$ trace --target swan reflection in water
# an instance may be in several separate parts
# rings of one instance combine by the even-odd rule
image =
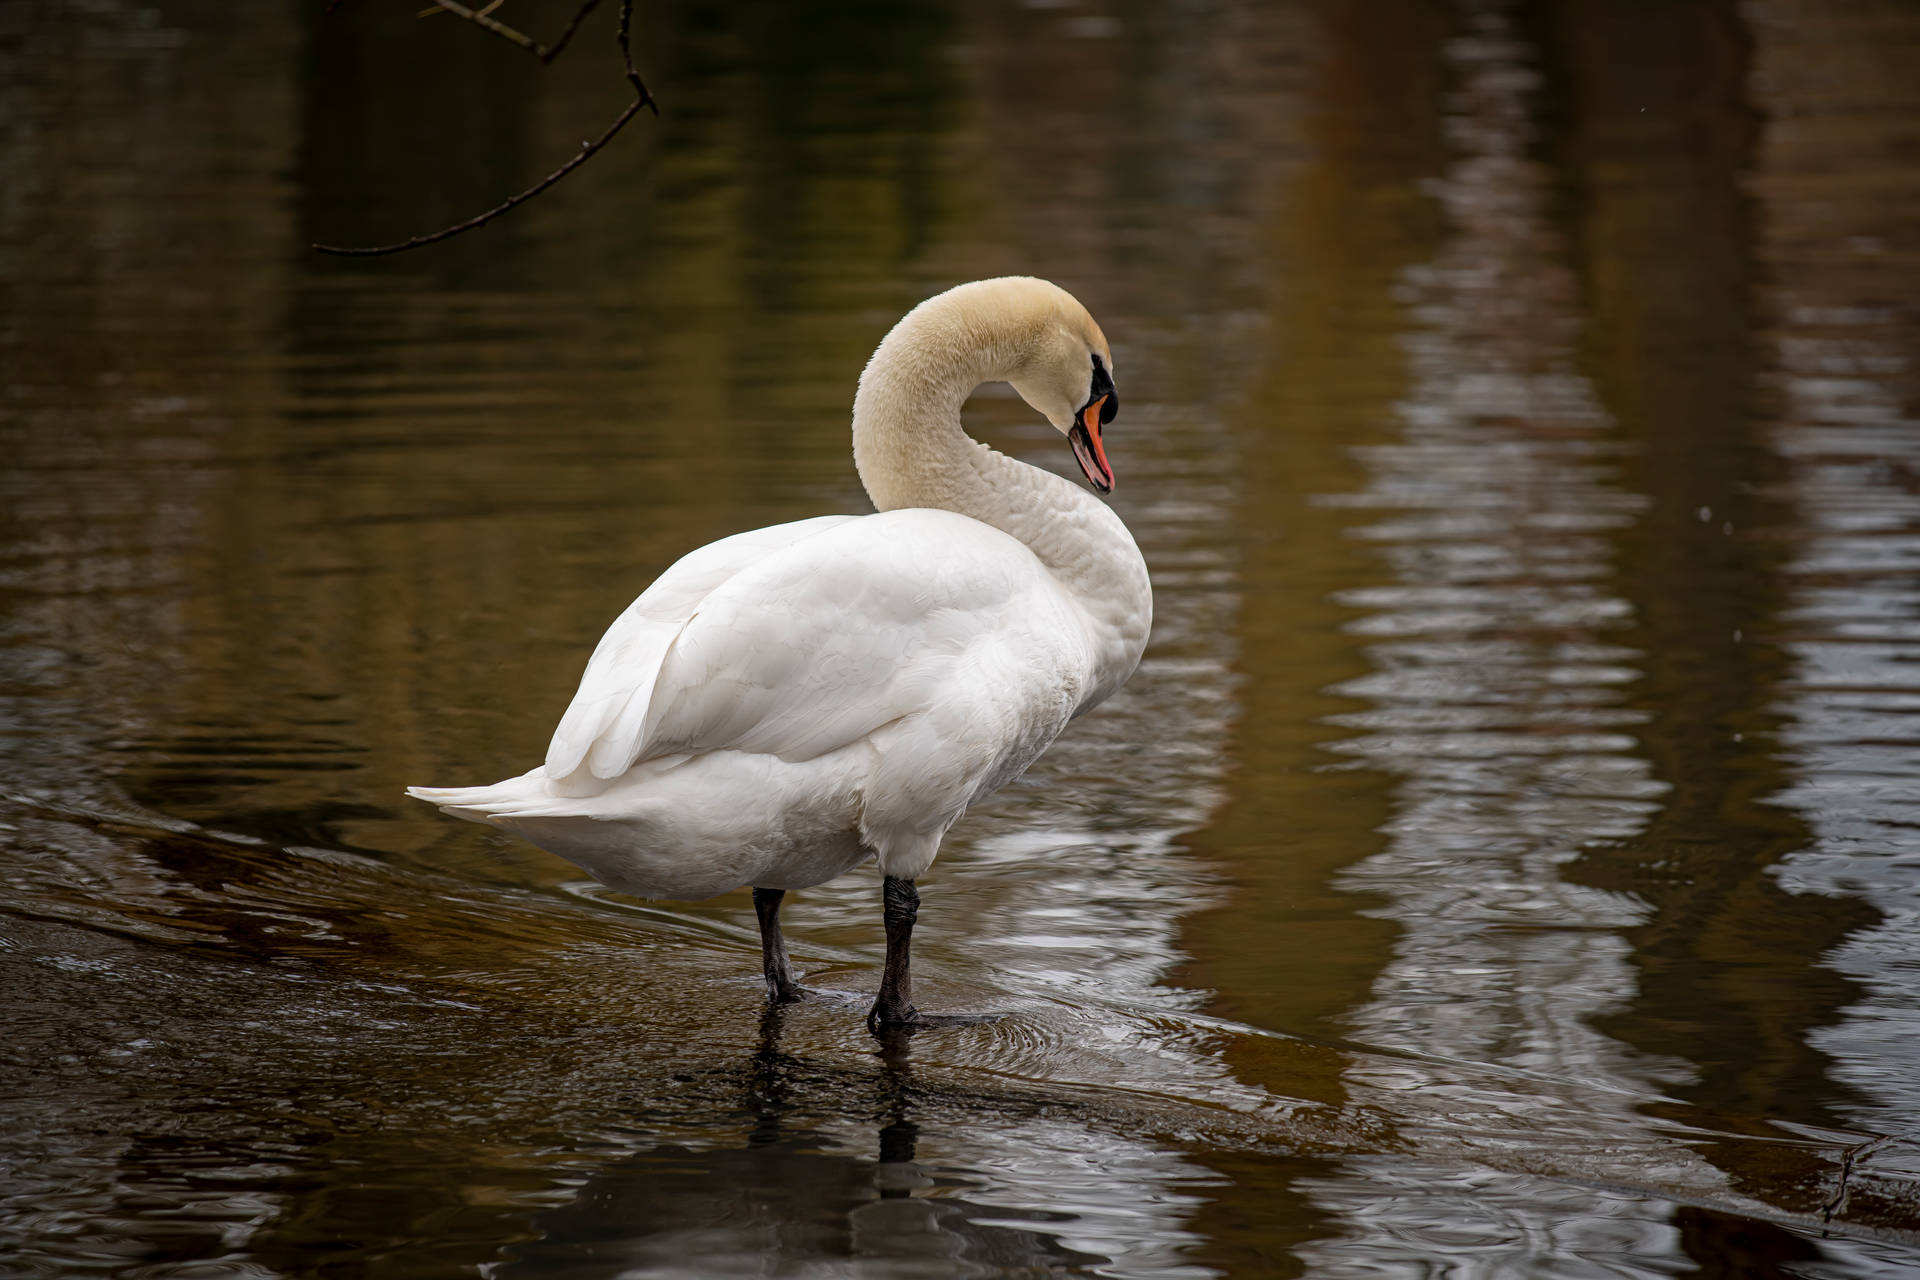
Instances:
[[[1043,1229],[1010,1225],[1008,1219],[1072,1223],[1073,1215],[991,1205],[964,1194],[979,1184],[917,1160],[927,1110],[943,1110],[936,1092],[915,1084],[902,1032],[883,1037],[875,1075],[862,1076],[786,1053],[780,1043],[789,1007],[774,1003],[762,1016],[758,1046],[745,1062],[714,1068],[705,1080],[689,1077],[683,1087],[711,1092],[715,1119],[728,1125],[731,1144],[700,1149],[681,1143],[654,1145],[595,1174],[566,1205],[537,1214],[530,1225],[539,1237],[497,1275],[678,1275],[696,1258],[707,1273],[759,1274],[767,1259],[778,1258],[791,1274],[962,1276],[1076,1270],[1105,1264],[1108,1259],[1072,1248]],[[847,1096],[863,1094],[874,1119],[849,1129]],[[841,1105],[820,1106],[824,1087]]]

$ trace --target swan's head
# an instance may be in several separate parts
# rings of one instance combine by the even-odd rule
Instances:
[[[990,283],[1003,286],[1022,323],[1023,337],[1017,366],[1007,379],[1021,397],[1067,437],[1089,484],[1103,494],[1112,492],[1116,480],[1105,454],[1102,431],[1117,415],[1118,399],[1112,375],[1112,354],[1103,333],[1082,305],[1064,290],[1040,279],[1014,278]]]
[[[888,332],[862,374],[854,412],[855,458],[870,495],[883,511],[906,505],[942,505],[936,484],[921,476],[925,459],[912,445],[917,421],[937,414],[960,439],[959,409],[967,396],[983,382],[1005,382],[1067,438],[1091,486],[1103,494],[1113,491],[1114,479],[1101,435],[1118,410],[1111,351],[1103,334],[1082,305],[1057,285],[1032,277],[1008,277],[961,284],[919,304]]]

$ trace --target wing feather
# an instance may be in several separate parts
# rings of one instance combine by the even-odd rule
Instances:
[[[585,764],[591,779],[618,777],[640,754],[641,733],[661,666],[676,637],[709,595],[745,570],[799,543],[859,518],[850,516],[827,516],[758,529],[722,539],[691,552],[668,569],[617,618],[596,646],[574,697],[552,737],[546,757],[546,773],[558,794],[597,790],[597,784],[571,777]]]
[[[771,754],[791,762],[822,756],[930,705],[967,650],[982,637],[1024,632],[1052,607],[1054,591],[1043,568],[1024,544],[989,526],[949,512],[912,510],[884,513],[785,549],[737,575],[706,597],[663,655],[637,757],[730,749]]]

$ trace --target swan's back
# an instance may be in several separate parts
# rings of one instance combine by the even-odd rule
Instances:
[[[1074,607],[1029,549],[1002,532],[951,512],[912,509],[811,527],[720,579],[714,557],[668,573],[656,604],[622,617],[619,640],[596,656],[564,723],[603,725],[585,753],[592,774],[615,778],[647,760],[728,751],[767,755],[795,765],[842,751],[891,727],[893,747],[943,748],[973,761],[1002,765],[1006,740],[1051,739],[1071,716],[1091,678],[1092,648]],[[941,721],[909,733],[916,717]]]
[[[604,781],[622,775],[639,757],[643,724],[653,698],[654,680],[672,642],[709,595],[748,568],[808,538],[858,519],[851,516],[826,516],[748,531],[711,543],[684,556],[659,577],[611,625],[594,650],[576,692],[549,744],[544,771],[556,794],[590,795],[604,789]]]

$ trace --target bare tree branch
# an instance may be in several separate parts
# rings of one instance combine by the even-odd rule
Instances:
[[[597,7],[599,0],[582,0],[555,42],[549,46],[489,16],[504,0],[492,0],[477,10],[455,0],[433,0],[434,8],[425,12],[444,12],[473,23],[528,51],[544,63],[549,64],[561,53],[586,17]]]
[[[473,9],[454,0],[433,0],[436,8],[475,24],[544,59],[544,45],[523,33],[491,17],[487,13]]]
[[[657,117],[660,109],[635,68],[630,45],[631,0],[622,0],[616,36],[624,64],[624,75],[634,92],[634,99],[596,140],[583,142],[578,153],[538,183],[477,216],[429,234],[412,237],[405,241],[381,246],[355,247],[312,244],[315,251],[338,256],[378,256],[397,253],[435,243],[488,223],[556,184],[610,142],[642,108],[651,109]],[[439,8],[474,21],[524,47],[547,63],[558,54],[599,0],[585,0],[551,50],[512,29],[452,0],[435,0]]]
[[[556,40],[541,56],[543,63],[551,63],[566,46],[585,18],[597,5],[600,0],[584,0]]]
[[[478,12],[482,15],[489,15],[502,6],[506,0],[489,0]],[[430,17],[435,14],[447,12],[436,3],[418,12],[416,16],[422,18]]]
[[[315,243],[312,247],[319,252],[340,256],[377,256],[396,253],[434,243],[486,224],[551,187],[598,151],[619,132],[642,107],[654,106],[650,97],[636,97],[598,139],[582,144],[580,151],[559,168],[535,185],[513,196],[491,209],[468,220],[433,233],[413,237],[405,241],[382,246],[362,247],[335,246]]]
[[[616,39],[622,54],[626,78],[635,90],[637,96],[653,108],[656,117],[660,114],[649,93],[638,75],[633,62],[629,37],[632,12],[632,0],[623,0],[618,17]]]

